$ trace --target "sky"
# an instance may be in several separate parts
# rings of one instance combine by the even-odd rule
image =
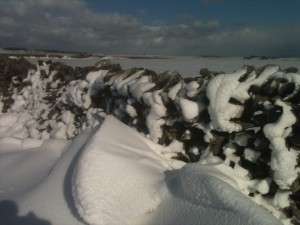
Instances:
[[[300,57],[300,0],[147,0],[28,0],[0,0],[0,48],[11,47],[22,47],[30,49],[49,49],[71,51],[80,51],[93,53],[110,54],[184,55],[189,56],[283,56]]]

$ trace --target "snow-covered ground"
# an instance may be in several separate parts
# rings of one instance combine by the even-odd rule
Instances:
[[[250,60],[248,59],[244,59],[241,57],[151,57],[143,56],[132,58],[124,56],[106,56],[101,59],[108,59],[115,63],[119,63],[123,69],[129,69],[135,67],[143,68],[152,70],[158,73],[169,71],[176,71],[184,77],[192,77],[199,76],[200,69],[207,68],[212,71],[230,73],[235,71],[246,65],[253,66],[257,68],[267,65],[277,65],[281,67],[281,69],[285,69],[289,67],[297,67],[300,71],[300,58],[289,58],[267,59],[261,60],[263,59],[254,58]],[[92,66],[99,61],[100,57],[88,57],[90,58],[76,59],[77,58],[51,59],[54,61],[61,61],[65,63],[74,67],[77,66]],[[28,56],[28,60],[33,63],[37,63],[37,58],[29,58]],[[40,58],[44,60],[49,60],[49,58]]]
[[[89,132],[79,135],[71,142],[54,139],[39,144],[33,140],[26,140],[29,146],[19,144],[19,139],[9,138],[5,145],[1,145],[0,184],[1,189],[0,202],[0,208],[12,202],[17,205],[18,214],[1,214],[1,221],[5,224],[27,216],[32,223],[37,225],[39,220],[45,220],[57,225],[80,224],[90,224],[94,225],[109,224],[192,224],[221,225],[262,224],[269,225],[282,224],[268,212],[262,209],[248,198],[239,192],[238,187],[233,184],[240,182],[234,175],[232,169],[221,161],[210,156],[195,164],[186,164],[180,161],[168,159],[161,154],[164,150],[162,146],[153,143],[129,127],[123,124],[113,117],[107,117],[103,125]],[[35,216],[30,219],[31,211]]]
[[[193,80],[183,79],[171,72],[160,76],[142,69],[121,70],[109,64],[100,65],[80,79],[70,80],[51,69],[51,64],[41,63],[23,79],[21,88],[17,77],[11,80],[12,102],[5,112],[0,113],[0,224],[50,224],[54,225],[85,224],[97,225],[123,224],[142,225],[177,224],[214,225],[291,224],[291,220],[296,220],[297,212],[291,215],[287,212],[297,209],[290,196],[298,196],[299,153],[298,148],[300,75],[294,72],[280,70],[278,66],[269,66],[258,70],[248,67],[243,67],[245,59],[221,59],[201,58],[200,63],[198,58],[146,59],[109,58],[125,67],[143,67],[161,72],[167,70],[176,70],[185,76],[197,76],[201,68],[229,72],[215,76],[211,74]],[[300,66],[295,60],[276,62],[283,68]],[[6,96],[1,96],[0,108],[9,103]],[[248,61],[266,64],[265,59]],[[79,59],[86,63],[92,63],[92,59]],[[64,59],[75,64],[74,59]]]
[[[253,64],[256,68],[270,64],[279,65],[283,69],[290,67],[296,67],[300,70],[300,58],[266,59],[268,60],[252,59],[250,60],[239,57],[180,57],[172,57],[174,58],[158,59],[141,59],[119,58],[113,59],[113,62],[118,63],[125,69],[136,67],[145,67],[149,69],[153,70],[159,73],[166,71],[176,71],[184,77],[192,77],[199,76],[200,69],[207,68],[212,71],[230,73],[235,71],[246,65],[252,66]]]
[[[68,57],[59,58],[55,57],[38,57],[33,56],[29,57],[25,57],[28,61],[34,64],[36,64],[38,60],[42,60],[44,61],[51,60],[54,62],[63,62],[73,67],[79,66],[78,67],[92,66],[101,59],[100,57],[96,57],[78,58],[72,58],[68,56]]]

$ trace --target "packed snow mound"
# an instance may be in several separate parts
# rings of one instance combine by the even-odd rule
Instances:
[[[42,180],[46,177],[53,166],[60,158],[63,153],[63,148],[67,145],[68,141],[64,140],[54,140],[56,139],[47,140],[42,143],[38,140],[34,139],[26,139],[22,141],[17,138],[0,138],[1,151],[0,164],[0,171],[2,171],[0,178],[0,199],[3,199],[2,195],[8,197],[12,197],[24,192],[28,191],[35,187]]]
[[[85,132],[78,136],[71,142],[64,140],[57,140],[53,139],[36,148],[18,151],[11,153],[1,153],[0,190],[0,200],[4,202],[9,200],[18,207],[19,214],[14,216],[14,218],[10,218],[0,214],[1,221],[5,224],[10,224],[11,219],[18,221],[18,217],[24,216],[29,217],[33,214],[37,218],[45,220],[54,225],[80,225],[85,224],[80,218],[75,207],[74,200],[72,196],[72,177],[78,161],[78,155],[84,148],[85,143],[92,137],[95,130],[86,133]],[[33,218],[29,219],[34,225],[37,220]]]
[[[92,225],[115,224],[142,224],[146,225],[153,224],[184,224],[188,225],[197,224],[227,225],[256,224],[281,224],[277,219],[254,203],[238,190],[240,180],[236,180],[223,171],[235,172],[221,161],[213,164],[203,164],[199,163],[182,165],[177,161],[172,161],[160,155],[158,149],[163,147],[153,143],[113,117],[109,116],[100,128],[89,141],[81,155],[76,170],[73,186],[73,193],[78,211],[85,222]]]
[[[172,161],[159,154],[163,147],[155,144],[139,134],[134,130],[123,124],[113,117],[108,116],[98,132],[95,133],[86,146],[79,159],[73,183],[73,193],[78,211],[82,218],[89,224],[95,225],[110,224],[127,224],[148,213],[156,209],[160,202],[166,191],[166,185],[164,181],[165,176],[164,172],[171,169],[180,167],[184,164],[177,161]]]
[[[200,224],[211,225],[244,225],[248,224],[281,225],[283,224],[274,217],[270,216],[269,212],[259,207],[247,197],[235,189],[236,187],[230,186],[236,182],[213,165],[203,165],[197,163],[193,164],[188,164],[184,167],[173,177],[167,181],[169,192],[152,216],[148,218],[147,225],[172,224],[179,224],[196,225]]]

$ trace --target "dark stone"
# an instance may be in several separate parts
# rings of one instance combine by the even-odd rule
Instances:
[[[188,84],[189,83],[196,80],[196,78],[194,77],[185,77],[187,78],[183,78],[183,81]]]
[[[256,85],[251,85],[248,91],[251,93],[256,94],[260,94],[261,90],[261,87]]]
[[[200,122],[206,124],[210,123],[211,120],[210,117],[209,113],[207,108],[201,112],[200,113],[198,117],[198,122]]]
[[[204,141],[204,139],[205,133],[201,130],[197,128],[193,127],[190,127],[181,135],[180,141],[182,141],[183,142],[185,147],[186,153],[188,155],[192,162],[194,162],[198,161],[202,152],[203,151],[207,148],[209,144]],[[199,154],[195,155],[189,150],[195,147],[198,148],[199,152]],[[188,131],[189,135],[186,135],[186,131]]]
[[[299,177],[292,183],[291,188],[291,190],[294,195],[298,196],[299,199],[298,199],[300,202],[300,179]]]
[[[86,66],[88,67],[75,67],[74,71],[75,73],[75,79],[84,79],[89,72],[94,71],[95,71],[95,67],[91,66]]]
[[[76,80],[75,70],[70,66],[62,62],[53,62],[49,67],[49,71],[56,71],[56,74],[55,74],[53,79],[56,80],[56,79],[60,79],[63,84],[66,84],[73,80]]]
[[[243,82],[247,80],[252,72],[255,71],[255,67],[253,66],[244,66],[247,70],[247,71],[244,75],[239,78],[239,82]]]
[[[96,67],[99,71],[100,69],[103,70],[109,70],[110,72],[114,72],[118,73],[122,71],[122,69],[120,65],[121,64],[115,64],[113,63],[109,60],[100,60],[100,61],[96,63],[94,67]]]
[[[165,85],[164,90],[166,90],[167,92],[167,90],[183,80],[181,75],[177,72],[173,72],[171,75],[171,76],[168,81]]]
[[[209,68],[205,68],[201,69],[199,73],[203,79],[209,79],[213,77],[214,76],[210,70],[207,69]]]
[[[296,203],[299,208],[300,204],[300,193],[296,192],[298,193],[294,193],[290,195],[290,198]]]
[[[181,153],[180,153],[175,157],[172,158],[175,159],[188,163],[189,161],[190,163],[190,159],[186,156]]]
[[[279,87],[279,83],[278,81],[274,79],[271,79],[269,80],[262,85],[261,89],[262,93],[270,97],[274,96],[275,94],[276,96],[278,85]]]
[[[141,70],[144,70],[140,68],[132,68],[127,70],[126,70],[122,72],[122,74],[123,80],[124,80],[129,77]]]
[[[289,218],[293,217],[293,209],[291,207],[287,207],[283,209],[282,210],[287,218]]]
[[[190,160],[192,162],[198,162],[201,156],[201,154],[196,155],[192,154],[189,154]]]
[[[111,80],[114,75],[112,74],[108,74],[110,75],[106,75],[103,79],[103,82],[106,83],[107,83]]]
[[[27,76],[29,71],[32,70],[36,70],[36,66],[30,63],[22,57],[17,59],[10,59],[8,56],[4,55],[0,55],[0,94],[2,97],[3,107],[2,111],[7,113],[7,111],[13,103],[14,101],[12,98],[13,90],[14,85],[19,91],[22,90],[25,85],[23,81]]]
[[[270,65],[266,65],[256,69],[256,73],[258,78],[260,76],[262,72],[264,72],[265,69],[270,66],[274,66],[276,65],[268,64]]]
[[[236,99],[231,97],[229,100],[229,103],[236,105],[238,105],[242,106],[243,104],[243,103]]]
[[[125,124],[129,124],[132,118],[125,112],[124,112],[121,117],[116,117]]]
[[[263,108],[264,115],[265,113],[266,115],[267,123],[273,123],[277,121],[282,114],[282,110],[283,110],[281,106],[275,105],[269,105]]]
[[[173,116],[178,115],[179,117],[179,112],[180,112],[177,106],[174,102],[174,101],[169,100],[169,101],[164,102],[165,108],[166,106],[168,116]]]
[[[300,133],[297,133],[292,136],[287,138],[287,142],[289,146],[290,146],[294,149],[300,151]]]
[[[224,136],[222,135],[215,134],[214,140],[211,140],[210,147],[210,151],[215,155],[219,157],[224,160],[226,159],[226,157],[223,152],[223,146],[227,143],[228,143],[229,136],[228,134]]]
[[[39,66],[43,66],[44,62],[43,60],[37,60],[38,67]],[[51,64],[53,63],[52,60],[47,60],[48,63]]]
[[[247,160],[243,158],[241,158],[240,163],[240,165],[244,168],[248,170],[251,176],[251,179],[263,179],[269,177],[269,173],[270,169],[268,165],[267,164],[260,161],[259,160],[255,162],[256,163]]]
[[[107,110],[111,108],[110,105],[113,102],[111,101],[112,95],[109,86],[104,86],[103,89],[99,90],[98,93],[94,94],[95,95],[90,96],[92,101],[92,106],[95,108],[100,108],[104,109],[107,113],[111,113],[111,110]]]
[[[144,118],[143,120],[141,119],[137,119],[137,122],[135,126],[138,132],[140,132],[146,135],[150,133],[149,132],[147,125],[145,123]]]
[[[182,123],[178,121],[177,121],[171,126],[166,126],[166,128],[165,132],[166,132],[168,136],[175,138],[177,140],[182,141],[181,138],[186,129],[183,123]]]
[[[290,103],[295,104],[300,104],[300,90],[299,90],[296,92],[297,93],[287,99]]]
[[[221,74],[225,73],[220,71],[219,72],[213,71],[208,70],[210,69],[204,68],[200,70],[199,74],[201,75],[200,78],[203,79],[210,79],[215,76]]]
[[[4,77],[6,80],[11,81],[12,79],[12,77],[16,76],[18,81],[20,81],[22,82],[27,76],[30,69],[36,70],[36,66],[35,66],[22,57],[17,59],[10,59],[9,57],[5,56],[0,56],[0,77]]]
[[[163,89],[168,81],[171,77],[172,76],[168,73],[163,73],[159,75],[157,75],[154,71],[150,71],[152,72],[146,73],[144,74],[146,75],[150,74],[151,76],[151,80],[154,84],[155,82],[155,86],[148,91],[151,92],[158,90]]]
[[[263,129],[259,130],[256,134],[256,137],[254,143],[257,143],[258,141],[258,144],[254,144],[254,149],[257,151],[261,152],[263,154],[269,154],[269,158],[271,154],[271,149],[269,148],[270,144],[270,141],[266,138],[264,134]]]
[[[152,79],[159,79],[159,78],[158,74],[154,71],[153,70],[145,69],[144,75],[145,73],[146,76],[150,76],[154,78]]]
[[[267,124],[267,115],[262,113],[263,114],[260,114],[254,115],[252,120],[256,126],[262,127]]]
[[[250,197],[254,197],[255,195],[255,193],[251,192],[253,193],[249,193],[248,196]]]
[[[300,114],[300,105],[296,104],[291,104],[293,112],[296,113]],[[299,124],[299,126],[300,126],[300,125]]]
[[[295,83],[286,83],[282,85],[278,88],[278,94],[279,94],[281,98],[283,98],[293,93],[295,89],[296,88]]]
[[[234,148],[235,152],[234,153],[235,155],[241,157],[243,155],[245,148],[245,147],[238,145],[240,144],[235,143],[231,143],[230,147],[233,148]]]
[[[294,67],[291,67],[284,69],[284,72],[289,73],[297,73],[298,71],[298,69]]]
[[[272,180],[270,184],[269,192],[268,193],[263,195],[265,197],[269,198],[273,198],[278,190],[279,188],[279,187],[276,183],[276,182]]]

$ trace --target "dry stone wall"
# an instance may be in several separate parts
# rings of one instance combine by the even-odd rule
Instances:
[[[2,113],[30,113],[30,118],[23,123],[29,137],[40,138],[54,137],[71,139],[79,133],[99,125],[107,114],[112,114],[125,123],[142,133],[154,142],[170,147],[172,157],[186,162],[196,162],[208,152],[220,158],[235,170],[245,171],[250,180],[266,181],[268,189],[261,192],[259,188],[254,188],[248,192],[252,198],[263,198],[266,202],[280,194],[287,200],[288,204],[273,204],[286,218],[292,218],[294,224],[299,224],[300,190],[299,167],[300,135],[300,76],[295,68],[289,68],[283,71],[277,66],[271,65],[261,68],[247,66],[231,74],[219,74],[203,68],[197,77],[183,78],[176,72],[166,72],[159,74],[143,68],[133,68],[125,71],[117,64],[113,64],[106,60],[101,61],[93,67],[73,68],[62,63],[40,62],[35,67],[22,59],[11,59],[3,57],[0,60],[0,91],[2,106]]]

